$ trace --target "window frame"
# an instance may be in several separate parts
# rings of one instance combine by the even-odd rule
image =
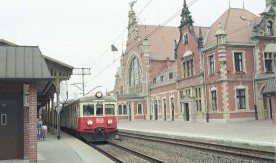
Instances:
[[[246,99],[247,101],[246,97],[247,99],[246,94],[246,89],[244,88],[237,88],[236,91],[236,97],[235,95],[236,101],[236,106],[237,110],[245,110],[247,108],[246,103],[247,102]],[[239,92],[243,91],[243,95]],[[243,98],[243,102],[242,100]]]
[[[235,73],[245,73],[245,61],[244,52],[234,52],[233,55],[233,59],[234,65],[233,65],[234,67],[233,68]],[[238,58],[237,56],[238,54]]]
[[[275,66],[276,60],[276,53],[274,52],[264,52],[263,56],[264,58],[264,72],[268,73],[272,73],[275,72],[275,68],[276,64]],[[272,70],[267,70],[267,64],[268,62],[266,61],[270,61],[270,69]]]
[[[211,90],[210,95],[211,93],[211,107],[213,112],[218,111],[218,106],[217,101],[218,103],[217,98],[217,90]]]
[[[137,114],[141,115],[142,113],[143,115],[143,105],[140,103],[138,103],[137,106]],[[140,107],[139,108],[139,106],[140,106]]]
[[[183,80],[185,78],[190,78],[194,76],[194,57],[192,53],[190,54],[186,55],[188,56],[184,56],[181,58],[182,62],[181,60],[182,72],[182,76]]]
[[[215,75],[215,60],[214,55],[210,55],[209,57],[208,55],[209,67],[209,75]],[[211,59],[212,57],[212,61]]]

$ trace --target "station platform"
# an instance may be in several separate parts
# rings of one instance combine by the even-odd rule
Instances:
[[[181,139],[194,141],[205,142],[207,141],[212,143],[232,146],[245,148],[256,149],[267,151],[276,151],[276,129],[271,120],[262,120],[247,122],[217,123],[195,123],[175,121],[146,121],[142,120],[140,121],[137,120],[133,121],[118,121],[118,127],[119,131],[131,132],[141,134]],[[108,163],[113,161],[106,157],[83,142],[66,133],[61,132],[61,139],[57,141],[55,135],[48,134],[44,141],[42,140],[37,142],[38,148],[38,163],[97,163],[99,162]],[[0,161],[0,163],[28,163],[28,160],[7,160],[5,161]]]
[[[68,134],[64,132],[61,132],[61,137],[58,141],[55,135],[48,134],[43,142],[43,140],[38,141],[37,144],[38,151],[37,152],[37,162],[40,163],[101,163],[99,162],[106,163],[113,163],[113,161],[108,158],[94,149],[83,142]],[[0,161],[0,163],[29,163],[29,160],[3,160],[5,161]]]
[[[247,122],[215,123],[197,123],[174,121],[119,121],[118,126],[119,131],[123,131],[128,132],[148,135],[153,136],[157,136],[187,140],[201,142],[205,142],[207,141],[211,143],[230,146],[235,147],[239,147],[249,149],[255,149],[259,150],[276,152],[276,129],[273,125],[271,120],[259,120]]]
[[[63,132],[61,132],[61,137],[58,141],[54,135],[48,135],[44,141],[42,140],[38,142],[38,162],[43,163],[97,163],[102,162],[109,163],[114,162],[108,158],[94,149],[83,142],[68,134]]]

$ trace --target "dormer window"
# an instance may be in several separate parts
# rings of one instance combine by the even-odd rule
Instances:
[[[267,24],[267,32],[268,36],[273,36],[273,22],[272,21],[268,21]]]

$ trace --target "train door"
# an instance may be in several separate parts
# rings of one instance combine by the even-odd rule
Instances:
[[[19,101],[17,100],[0,100],[0,145],[1,143],[0,152],[0,160],[18,159],[22,159],[23,155],[22,148],[23,141],[21,141],[21,140],[23,133],[19,125],[23,122],[19,122],[23,118],[20,118],[19,109]]]

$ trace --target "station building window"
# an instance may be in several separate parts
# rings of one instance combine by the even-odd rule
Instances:
[[[126,115],[127,115],[127,105],[123,105],[123,114]]]
[[[123,111],[122,109],[122,105],[118,105],[118,114],[121,115],[122,115]]]
[[[214,59],[214,55],[210,55],[212,56],[209,56],[209,75],[214,75],[215,73],[215,66]]]
[[[237,109],[246,109],[246,98],[245,91],[246,93],[245,89],[237,89],[236,92],[236,101]]]
[[[244,61],[244,54],[241,52],[235,52],[234,55],[234,69],[236,73],[243,72],[245,72]]]
[[[140,114],[142,114],[142,104],[139,103],[137,107],[138,109],[137,113]]]
[[[130,63],[129,76],[129,84],[130,86],[134,86],[140,84],[142,80],[142,73],[141,66],[137,57],[133,57]]]
[[[218,91],[215,90],[211,91],[211,103],[212,109],[213,111],[217,111],[218,107],[217,109],[217,92]]]

